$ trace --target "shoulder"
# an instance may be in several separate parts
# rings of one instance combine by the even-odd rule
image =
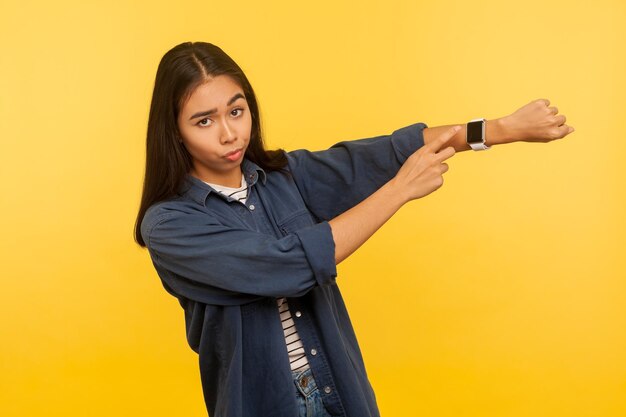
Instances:
[[[141,224],[140,229],[144,241],[149,247],[151,238],[155,229],[161,225],[173,222],[192,222],[199,218],[199,214],[206,220],[207,213],[200,210],[198,206],[194,202],[182,197],[177,197],[156,203],[149,207],[145,214]]]

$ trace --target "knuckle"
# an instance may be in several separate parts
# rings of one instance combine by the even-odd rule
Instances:
[[[561,131],[557,128],[555,128],[550,130],[548,136],[552,139],[556,139],[560,137],[561,135]]]

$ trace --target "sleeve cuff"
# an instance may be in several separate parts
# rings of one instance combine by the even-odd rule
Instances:
[[[395,130],[391,136],[391,140],[398,159],[402,165],[408,157],[424,145],[423,130],[429,127],[424,123],[420,122]]]
[[[328,222],[322,222],[311,227],[304,228],[294,232],[300,240],[304,250],[307,259],[313,271],[315,277],[319,285],[326,285],[331,283],[335,278],[337,274],[335,260],[335,244],[332,235],[332,231]]]

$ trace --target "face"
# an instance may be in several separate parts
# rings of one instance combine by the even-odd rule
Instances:
[[[206,182],[232,187],[238,187],[241,183],[241,170],[240,165],[250,140],[252,121],[251,115],[242,89],[233,79],[226,75],[219,75],[196,88],[182,108],[177,121],[179,130],[185,147],[193,158],[193,167],[190,174]]]

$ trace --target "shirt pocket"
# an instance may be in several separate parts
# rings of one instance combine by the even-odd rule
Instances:
[[[282,234],[285,236],[294,232],[300,229],[314,225],[315,223],[311,214],[307,210],[303,209],[291,214],[282,220],[277,222],[279,228]]]

